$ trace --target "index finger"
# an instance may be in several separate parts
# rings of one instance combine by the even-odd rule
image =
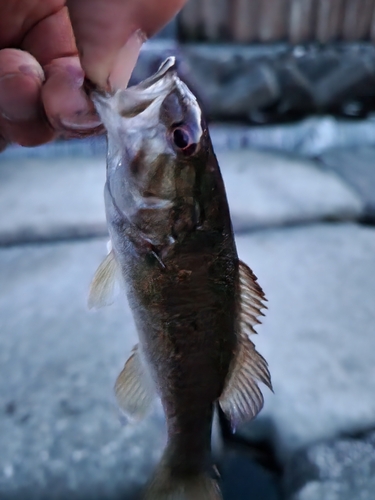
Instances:
[[[115,86],[125,86],[137,59],[140,48],[145,39],[151,36],[165,25],[178,11],[186,1],[184,0],[69,0],[67,2],[79,52],[82,66],[88,78],[101,87],[108,88],[111,84]]]

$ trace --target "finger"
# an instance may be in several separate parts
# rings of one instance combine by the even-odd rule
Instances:
[[[11,47],[19,47],[25,35],[31,31],[37,24],[41,20],[45,19],[52,14],[58,11],[64,7],[65,0],[22,0],[12,1],[0,0],[1,15],[0,18],[0,48]]]
[[[83,90],[84,74],[79,62],[78,57],[66,57],[53,60],[51,63],[45,66],[46,81],[42,89],[42,97],[46,114],[50,122],[55,129],[64,132],[64,136],[81,136],[90,135],[97,132],[102,128],[100,120],[95,111],[93,104]]]
[[[41,90],[44,77],[43,70],[36,60],[28,53],[15,49],[2,49],[0,53],[0,134],[8,142],[16,142],[25,146],[34,146],[49,141],[55,136],[44,115],[41,100]]]
[[[83,69],[91,80],[103,88],[108,88],[110,74],[119,75],[119,80],[114,76],[113,85],[123,86],[125,79],[129,79],[140,49],[145,37],[149,37],[169,21],[185,2],[181,0],[91,0],[67,0],[70,16],[74,31]],[[125,70],[120,70],[122,65]]]
[[[58,58],[77,55],[77,50],[67,8],[64,7],[59,10],[50,14],[48,17],[43,18],[37,23],[33,27],[24,37],[21,44],[21,48],[34,56],[42,66],[43,66]]]
[[[46,80],[42,89],[42,100],[47,117],[53,128],[66,137],[90,135],[101,125],[92,103],[83,90],[84,73],[80,65],[72,29],[67,8],[64,7],[38,22],[25,37],[21,46],[35,56],[43,67]]]

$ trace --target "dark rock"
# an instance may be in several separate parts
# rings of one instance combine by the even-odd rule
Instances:
[[[263,121],[270,122],[293,119],[313,113],[342,113],[344,103],[349,100],[364,103],[362,114],[368,113],[374,109],[375,87],[375,48],[369,44],[354,44],[331,46],[319,46],[314,44],[294,47],[286,44],[256,45],[245,46],[233,45],[175,45],[171,43],[155,41],[147,45],[141,54],[131,82],[136,83],[152,73],[166,56],[175,54],[180,64],[180,73],[202,100],[210,118],[215,119],[234,119],[258,123],[257,114],[262,113]]]
[[[245,451],[231,451],[226,454],[220,470],[222,477],[222,486],[224,499],[231,500],[280,500],[280,485],[281,481],[279,477],[269,472],[254,462]]]
[[[277,105],[277,113],[267,121],[269,122],[275,121],[282,116],[300,115],[301,116],[309,110],[310,113],[314,113],[315,107],[312,87],[309,82],[304,77],[293,60],[289,60],[289,62],[280,64],[278,67],[277,76],[281,89],[282,99],[280,99]]]
[[[249,118],[254,110],[256,110],[271,106],[278,101],[281,91],[273,69],[266,63],[260,63],[262,64],[252,65],[235,79],[232,78],[226,82],[223,82],[216,90],[216,95],[211,95],[210,101],[216,102],[215,110],[211,109],[211,117],[216,118],[225,116],[229,119],[245,120]],[[203,84],[203,81],[196,84],[198,88]]]
[[[321,47],[312,45],[303,48],[301,47],[296,47],[293,52],[293,57],[292,59],[297,67],[301,75],[308,79],[308,81],[315,85],[318,81],[339,66],[340,62],[340,54],[338,50],[332,46],[328,46],[322,51]]]
[[[350,57],[344,58],[337,67],[333,68],[326,76],[322,76],[315,84],[314,95],[315,104],[318,109],[326,109],[334,106],[345,100],[349,97],[352,99],[361,95],[364,97],[369,93],[371,88],[375,85],[375,66],[372,60],[370,64],[364,59],[359,58],[357,54]]]
[[[254,48],[248,51],[246,56],[236,47],[232,48],[232,56],[223,58],[216,49],[211,51],[211,57],[198,47],[183,50],[184,58],[190,70],[186,72],[197,90],[202,90],[202,96],[211,117],[223,119],[233,118],[251,121],[254,110],[264,110],[277,103],[276,111],[269,115],[268,121],[272,121],[319,112],[329,111],[335,113],[340,112],[340,105],[348,99],[366,102],[367,112],[374,108],[372,100],[375,94],[375,50],[368,46],[353,47],[323,48],[312,45],[300,51],[275,46],[274,54],[267,54]],[[224,79],[219,76],[226,72],[229,76]]]

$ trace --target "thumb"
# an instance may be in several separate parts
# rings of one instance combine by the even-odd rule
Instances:
[[[186,0],[67,0],[71,20],[82,65],[87,77],[102,88],[122,88],[126,87],[143,42],[166,24],[178,11],[184,4]]]

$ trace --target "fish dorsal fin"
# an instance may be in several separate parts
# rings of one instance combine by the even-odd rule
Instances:
[[[89,292],[88,305],[89,308],[95,308],[97,309],[112,304],[114,300],[115,290],[118,271],[118,266],[112,248],[98,268],[92,281]]]
[[[142,361],[138,346],[137,344],[133,350],[123,369],[116,380],[115,389],[115,393],[118,404],[127,417],[133,420],[140,420],[146,415],[150,407],[155,396],[155,388],[150,374]]]
[[[239,266],[240,294],[240,309],[237,336],[237,350],[222,394],[219,399],[220,406],[231,423],[233,430],[240,424],[250,420],[256,416],[263,406],[263,396],[258,386],[258,382],[262,382],[272,390],[271,379],[266,360],[256,351],[255,345],[249,340],[249,334],[255,333],[254,326],[259,323],[258,316],[263,314],[260,309],[264,307],[265,296],[250,268],[240,261]]]
[[[265,316],[261,310],[268,307],[263,303],[267,300],[263,291],[257,281],[257,278],[249,267],[241,261],[239,261],[240,308],[240,330],[249,335],[257,333],[254,328],[256,325],[261,323],[258,318],[260,316]]]

